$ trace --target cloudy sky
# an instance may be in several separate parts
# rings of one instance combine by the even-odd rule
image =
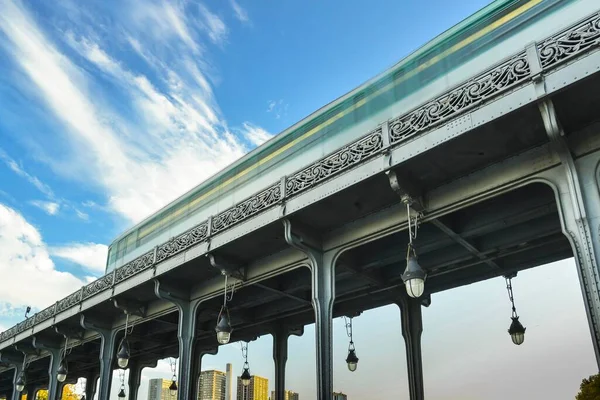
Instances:
[[[102,274],[108,245],[115,236],[285,128],[378,73],[446,29],[487,4],[486,0],[455,1],[450,8],[444,0],[377,1],[355,0],[337,1],[297,0],[264,2],[247,0],[99,1],[58,0],[50,2],[0,1],[0,257],[0,331],[21,320],[27,304],[36,311]],[[428,399],[531,398],[562,399],[573,397],[581,379],[596,370],[573,260],[523,273],[515,282],[517,297],[527,331],[526,346],[512,347],[507,332],[509,309],[502,280],[495,280],[437,295],[425,313],[424,353]],[[349,376],[342,362],[347,347],[342,321],[336,321],[336,389],[349,393],[354,400],[406,396],[405,363],[397,309],[389,307],[363,314],[355,323],[360,366],[356,375]],[[311,326],[302,338],[293,338],[289,366],[289,388],[302,393],[305,400],[314,392],[314,359],[306,356],[315,345]],[[253,372],[272,378],[271,338],[264,337],[249,345]],[[226,361],[241,369],[239,345],[225,346],[218,356],[205,358],[205,366],[224,369]],[[170,377],[166,361],[157,370],[145,372],[145,377]],[[369,331],[374,322],[389,319],[385,332]],[[377,396],[372,393],[372,380],[377,379]],[[139,397],[146,398],[146,380]]]

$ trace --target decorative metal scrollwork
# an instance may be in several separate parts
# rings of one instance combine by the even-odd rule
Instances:
[[[53,312],[56,314],[65,310],[77,304],[81,301],[81,290],[78,290],[65,298],[59,301],[56,305],[56,310]]]
[[[200,224],[167,242],[158,247],[157,251],[156,260],[157,263],[178,253],[189,248],[194,245],[204,241],[208,235],[208,222],[206,221]]]
[[[53,316],[55,307],[55,304],[51,306],[46,308],[40,311],[36,314],[36,322],[40,322],[49,319]]]
[[[115,283],[121,282],[126,279],[151,266],[152,266],[154,257],[154,249],[153,251],[148,252],[117,269],[116,270]]]
[[[83,289],[83,300],[102,291],[111,287],[113,278],[112,273],[103,276],[87,285]]]
[[[542,68],[546,68],[568,60],[577,55],[600,45],[600,14],[595,14],[581,23],[549,38],[543,42],[538,47]]]
[[[530,69],[524,52],[515,57],[472,79],[455,89],[405,115],[390,121],[390,142],[396,144],[407,139],[420,132],[430,129],[443,121],[456,117],[461,113],[479,105],[485,101],[506,91],[523,81],[530,75]]]
[[[314,186],[329,178],[347,170],[376,154],[383,148],[382,133],[381,127],[364,137],[302,170],[289,177],[286,181],[286,195],[290,196]]]
[[[211,233],[214,234],[224,230],[238,223],[279,202],[281,198],[281,188],[279,183],[272,186],[240,203],[222,212],[212,219]]]

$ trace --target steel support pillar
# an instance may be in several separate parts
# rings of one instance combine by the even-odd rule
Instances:
[[[128,366],[129,370],[128,379],[128,400],[137,400],[138,396],[139,387],[141,382],[141,378],[142,370],[147,367],[150,368],[155,368],[157,365],[157,360],[144,362],[144,361],[137,359],[130,359]]]
[[[99,334],[101,341],[100,352],[99,356],[100,366],[98,396],[98,400],[109,400],[113,373],[113,360],[116,351],[115,348],[117,335],[118,331],[106,328],[97,323],[92,322],[82,315],[80,320],[81,326],[85,329],[94,331]]]
[[[198,385],[195,378],[199,371],[194,371],[199,356],[196,352],[197,348],[195,344],[197,337],[196,329],[197,313],[201,301],[186,299],[185,295],[179,294],[173,288],[169,288],[157,279],[155,279],[155,293],[157,297],[171,302],[177,307],[179,314],[178,332],[179,350],[178,387],[177,396],[178,400],[191,400],[194,392],[194,385]]]
[[[421,299],[414,299],[403,293],[400,297],[397,303],[400,309],[401,315],[401,325],[402,335],[405,342],[408,372],[408,377],[410,400],[424,400],[424,387],[421,343],[421,336],[423,328],[422,321]]]
[[[27,391],[26,398],[28,400],[35,400],[35,399],[38,389],[37,385],[36,385],[31,384],[26,386],[26,393]]]
[[[288,342],[290,334],[300,336],[303,334],[303,327],[297,328],[292,328],[278,324],[272,331],[273,343],[273,355],[275,370],[275,398],[271,400],[285,400],[285,383],[286,365],[288,357]]]
[[[96,393],[99,375],[99,372],[96,370],[90,370],[86,376],[85,392],[85,396],[86,400],[93,400]]]
[[[48,379],[48,400],[57,400],[61,397],[58,390],[59,384],[56,372],[58,369],[62,359],[62,353],[61,344],[57,342],[50,343],[41,341],[35,336],[32,341],[34,348],[47,351],[49,354]]]
[[[322,251],[322,245],[318,239],[292,228],[292,223],[284,218],[284,235],[287,243],[305,253],[308,259],[308,265],[311,271],[312,303],[315,314],[315,321],[317,368],[317,400],[331,400],[333,395],[333,330],[332,326],[333,308],[335,297],[335,263],[340,250],[326,252]]]
[[[556,174],[549,173],[548,180],[555,186],[563,231],[571,243],[578,270],[597,363],[600,370],[600,270],[599,266],[600,254],[600,241],[598,237],[600,226],[600,159],[597,152],[575,160],[565,138],[565,134],[561,127],[553,103],[549,98],[539,103],[539,107],[547,134],[550,140],[553,150],[560,158],[563,169],[562,173]]]
[[[12,400],[20,400],[22,393],[18,391],[17,392],[16,383],[23,370],[21,365],[17,364],[15,364],[15,370],[14,372],[13,383]]]
[[[192,399],[199,399],[199,383],[202,361],[203,357],[206,355],[216,355],[218,352],[218,346],[206,348],[200,348],[198,342],[194,345],[196,348],[194,354],[195,354],[193,362],[194,362],[194,367],[192,371],[192,393]],[[216,338],[214,342],[216,343]]]

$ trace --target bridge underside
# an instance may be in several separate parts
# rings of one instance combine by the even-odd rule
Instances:
[[[418,199],[426,217],[419,228],[416,244],[420,264],[429,272],[425,292],[429,294],[495,277],[506,275],[572,256],[572,246],[562,231],[556,194],[551,186],[540,182],[517,186],[500,194],[472,200],[457,207],[450,207],[428,218],[427,210],[445,188],[466,183],[471,176],[502,168],[528,152],[550,152],[548,138],[537,104],[518,110],[409,160],[393,170],[409,193]],[[335,316],[349,315],[399,301],[403,291],[401,275],[404,269],[408,236],[405,229],[358,244],[341,255],[335,267]],[[311,300],[311,277],[309,268],[299,266],[281,273],[274,273],[259,282],[241,284],[229,305],[234,331],[232,340],[249,340],[268,333],[281,324],[299,327],[316,322]],[[306,209],[288,217],[292,225],[316,238],[326,238],[335,233],[354,231],[364,221],[386,218],[406,211],[398,195],[391,187],[388,175],[382,174],[347,188]],[[569,145],[577,157],[596,150],[587,147],[577,155],[579,145],[595,135],[597,114],[600,104],[600,76],[595,75],[558,94],[553,99]],[[129,337],[132,359],[146,363],[178,354],[178,311],[172,307],[137,324]],[[279,222],[266,226],[219,249],[219,256],[241,269],[292,251],[285,239],[283,225]],[[198,285],[219,278],[220,271],[212,266],[206,257],[199,257],[165,274],[159,280],[184,293],[191,293]],[[197,341],[202,349],[216,346],[214,326],[222,300],[221,296],[202,302],[197,315]],[[69,357],[70,371],[78,376],[94,376],[98,368],[99,340],[93,339],[73,349]],[[148,282],[131,289],[123,299],[148,305],[157,302],[154,282]],[[40,358],[28,366],[28,383],[43,387],[48,381],[48,358]],[[86,313],[101,321],[113,321],[123,314],[107,301]],[[12,391],[13,372],[9,370],[0,374],[0,393]],[[62,327],[79,328],[79,317],[75,316]],[[50,340],[59,338],[54,332],[44,332],[37,335]]]

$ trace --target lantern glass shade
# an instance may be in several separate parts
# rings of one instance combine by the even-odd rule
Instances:
[[[215,330],[217,334],[217,339],[220,344],[225,344],[229,343],[231,336],[232,329],[228,314],[227,308],[223,307]]]
[[[170,395],[172,396],[176,396],[178,388],[175,379],[173,379],[170,386],[169,387]]]
[[[241,378],[242,383],[244,386],[248,386],[249,385],[251,380],[251,377],[248,367],[244,368]]]
[[[123,388],[121,388],[118,394],[118,398],[126,398],[126,396],[125,392]]]
[[[350,349],[346,360],[349,371],[353,372],[356,371],[359,359],[358,358],[354,349]]]
[[[16,389],[18,392],[22,392],[24,390],[25,386],[25,381],[22,375],[20,375],[16,383]]]
[[[231,335],[231,333],[230,332],[226,332],[220,331],[222,332],[217,332],[217,340],[219,343],[220,344],[225,344],[229,343]]]
[[[424,290],[424,279],[415,278],[414,279],[410,279],[405,282],[405,284],[406,290],[408,295],[413,298],[417,298],[421,296],[423,294]]]
[[[521,345],[524,341],[524,336],[526,328],[521,324],[518,317],[511,317],[512,321],[508,331],[514,344],[517,345]]]
[[[63,382],[66,380],[68,371],[67,370],[67,365],[65,360],[63,359],[60,364],[58,368],[56,373],[57,375],[57,379],[59,382]]]
[[[407,259],[407,266],[405,271],[402,276],[403,281],[404,281],[407,293],[410,297],[417,298],[423,295],[425,286],[424,286],[426,275],[425,271],[421,268],[417,261],[417,257],[411,254]]]
[[[129,359],[130,357],[130,353],[128,341],[125,338],[121,343],[120,349],[119,350],[117,354],[117,363],[120,368],[123,369],[127,368]]]

